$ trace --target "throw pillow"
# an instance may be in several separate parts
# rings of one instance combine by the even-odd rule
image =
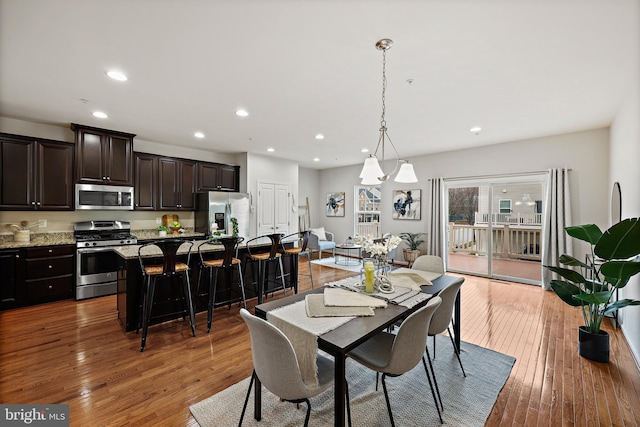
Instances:
[[[318,240],[324,241],[328,240],[326,239],[326,235],[324,227],[319,227],[321,228],[315,228],[310,229],[310,232],[315,235],[318,236]]]

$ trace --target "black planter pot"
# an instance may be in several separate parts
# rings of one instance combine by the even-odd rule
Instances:
[[[610,338],[608,333],[602,330],[595,334],[588,331],[585,326],[579,326],[579,336],[578,349],[580,356],[584,357],[590,360],[607,363],[609,362],[610,342]]]

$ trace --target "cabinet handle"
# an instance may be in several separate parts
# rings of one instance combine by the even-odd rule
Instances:
[[[51,253],[54,251],[51,249],[49,249],[48,252]]]
[[[110,177],[108,176],[106,177],[107,181],[110,181]]]
[[[36,205],[39,206],[42,204],[39,202],[37,202]]]
[[[20,255],[15,255],[15,258],[20,258]]]
[[[34,201],[32,201],[31,204],[34,205],[37,203]]]
[[[48,285],[48,289],[53,289],[53,285]]]
[[[49,265],[48,268],[51,269],[52,269],[52,265]]]

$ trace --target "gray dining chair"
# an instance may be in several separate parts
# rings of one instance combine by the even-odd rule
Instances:
[[[427,304],[406,318],[400,326],[396,334],[381,332],[363,343],[351,351],[347,355],[359,363],[377,372],[382,374],[383,389],[391,425],[395,425],[386,384],[385,377],[397,377],[411,370],[422,360],[431,391],[441,424],[443,422],[441,412],[424,356],[424,349],[426,345],[427,337],[426,331],[434,313],[441,303],[441,297],[435,296],[429,300]]]
[[[304,426],[308,426],[311,409],[309,398],[318,395],[331,387],[334,383],[334,364],[332,360],[319,354],[317,356],[317,367],[318,385],[314,386],[307,385],[303,380],[296,355],[292,345],[288,338],[275,326],[260,318],[253,315],[244,308],[239,311],[249,329],[251,340],[251,346],[254,368],[238,425],[241,426],[253,384],[256,378],[272,393],[283,400],[298,404],[303,402],[307,403],[307,408]],[[348,388],[347,389],[347,409],[349,426],[351,426],[351,421]]]
[[[447,331],[464,377],[467,377],[460,357],[460,350],[455,343],[449,326],[453,321],[453,311],[456,298],[464,281],[463,277],[458,279],[443,289],[437,295],[443,300],[440,306],[433,315],[428,331],[428,335],[433,337],[433,347],[434,359],[436,350],[435,343],[435,336]],[[427,356],[430,356],[428,347],[426,347]]]
[[[411,267],[413,269],[432,272],[444,274],[444,263],[442,258],[438,256],[432,255],[422,255],[415,260]]]

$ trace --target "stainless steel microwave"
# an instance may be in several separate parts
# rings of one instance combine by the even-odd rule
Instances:
[[[133,210],[134,196],[134,188],[129,186],[93,185],[95,184],[76,184],[75,191],[75,210]]]

